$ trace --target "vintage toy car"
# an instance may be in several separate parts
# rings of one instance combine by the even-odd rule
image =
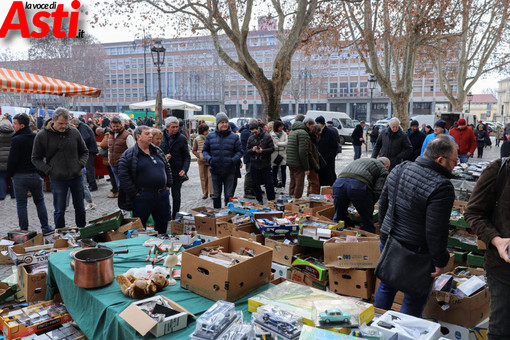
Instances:
[[[340,309],[336,308],[332,308],[319,313],[319,318],[321,323],[329,324],[330,323],[349,323],[350,325],[351,314],[348,312],[342,312]]]
[[[252,317],[252,321],[263,329],[272,333],[276,333],[281,337],[285,339],[295,339],[299,338],[302,326],[302,318],[292,313],[283,310],[277,306],[267,305],[259,307]]]
[[[214,339],[221,335],[222,332],[229,327],[232,323],[238,319],[242,319],[242,312],[240,315],[235,311],[235,304],[224,301],[218,301],[197,319],[195,332],[191,335],[192,339]]]

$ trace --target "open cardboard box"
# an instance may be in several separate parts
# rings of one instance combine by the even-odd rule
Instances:
[[[297,235],[299,231],[299,226],[297,222],[286,225],[274,225],[276,226],[262,224],[257,221],[259,219],[267,219],[271,220],[274,218],[282,218],[288,216],[295,216],[295,213],[286,213],[278,211],[271,211],[269,212],[258,212],[253,214],[252,220],[255,225],[264,237],[278,236],[293,235]]]
[[[298,244],[287,244],[283,242],[286,237],[272,237],[265,239],[265,245],[273,250],[272,261],[288,266],[292,264],[294,255],[301,253],[306,249]]]
[[[316,211],[314,215],[324,221],[333,221],[333,219],[335,212],[335,207],[333,206],[327,206],[325,207],[324,207],[320,210]]]
[[[0,248],[0,264],[12,264],[13,262],[11,258],[9,257],[8,250],[9,246],[7,245],[1,245]],[[43,245],[43,240],[44,242],[43,235],[38,233],[35,237],[29,240],[24,243],[16,245],[16,246],[20,246],[27,247],[38,245]],[[7,240],[7,237],[2,238]],[[6,252],[3,255],[2,252]]]
[[[255,226],[252,222],[244,224],[232,228],[232,236],[252,240],[259,243],[264,244],[264,237],[260,232]]]
[[[9,256],[12,261],[17,265],[34,264],[43,263],[47,262],[51,253],[39,254],[37,253],[41,250],[63,250],[68,248],[69,244],[67,239],[57,239],[53,245],[37,245],[25,246],[26,243],[12,246],[9,246],[8,251]],[[40,236],[42,237],[42,233]]]
[[[201,211],[205,211],[212,214],[218,211],[207,207],[198,207],[190,210],[190,213],[194,216],[195,222],[196,230],[198,234],[202,235],[217,236],[217,222],[222,221],[226,221],[232,217],[229,215],[218,217],[209,217]]]
[[[46,284],[47,272],[31,273],[29,271],[30,266],[18,266],[18,287],[22,292],[25,298],[26,302],[32,302],[41,301],[45,300],[47,286]]]
[[[371,297],[374,291],[374,281],[375,277],[373,269],[345,269],[329,268],[329,286],[330,290],[338,294],[368,299]]]
[[[322,210],[327,207],[332,207],[334,203],[330,202],[314,201],[303,201],[305,202],[300,202],[292,204],[292,212],[297,213],[307,214],[311,214],[313,217],[318,211]]]
[[[379,242],[380,242],[378,235],[359,230],[356,231],[350,230],[339,231],[343,236],[332,238],[324,243],[324,253],[325,265],[328,267],[333,267],[341,269],[348,268],[375,268],[380,256]],[[345,241],[345,237],[349,236],[353,236],[353,232],[357,233],[357,238],[358,242],[336,242],[339,241]]]
[[[259,287],[269,282],[271,270],[272,249],[253,242],[235,237],[230,236],[223,238],[198,246],[187,249],[182,254],[181,279],[181,287],[189,290],[197,294],[215,301],[221,300],[230,301],[235,301]],[[247,248],[255,251],[255,256],[237,264],[228,267],[200,258],[199,257],[200,251],[206,247],[214,246],[221,245],[225,253],[234,252],[238,253],[242,249]]]
[[[125,233],[129,230],[138,230],[142,231],[145,230],[141,221],[140,218],[123,218],[123,224],[116,230],[100,234],[96,237],[98,241],[103,242],[108,242],[118,240],[126,239],[128,237]]]
[[[123,319],[139,333],[144,336],[149,332],[157,338],[166,334],[175,332],[179,330],[187,327],[188,316],[196,317],[194,315],[178,304],[164,296],[160,295],[135,302],[129,305],[126,309],[121,312],[119,316]],[[150,301],[156,300],[160,298],[164,299],[174,310],[181,312],[180,313],[166,317],[163,322],[157,322],[139,308],[139,306]]]

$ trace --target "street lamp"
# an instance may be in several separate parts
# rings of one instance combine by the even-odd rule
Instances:
[[[152,59],[155,66],[157,66],[158,80],[158,89],[156,101],[156,104],[158,112],[159,121],[159,125],[161,129],[164,127],[163,121],[162,106],[161,78],[161,66],[164,65],[164,61],[166,49],[163,46],[160,39],[155,39],[151,51]]]
[[[304,81],[304,100],[305,108],[306,112],[308,109],[307,96],[307,80],[312,78],[311,72],[307,70],[303,70],[305,71],[300,71],[299,76],[300,81],[303,77]],[[304,112],[305,115],[307,113],[305,112]]]
[[[472,92],[468,92],[467,96],[468,104],[468,113],[472,113],[470,111],[470,106],[472,99],[473,101],[473,96]]]
[[[374,75],[372,74],[370,74],[368,81],[368,83],[370,91],[370,106],[368,111],[367,112],[367,121],[370,125],[371,119],[372,104],[373,98],[373,90],[375,89],[377,81]]]
[[[138,46],[143,47],[144,61],[144,100],[146,101],[148,100],[147,87],[147,76],[146,55],[146,50],[148,46],[149,48],[151,41],[151,36],[147,34],[146,33],[144,28],[143,30],[143,34],[140,41],[138,43],[135,35],[135,39],[133,42],[133,48],[135,51]]]

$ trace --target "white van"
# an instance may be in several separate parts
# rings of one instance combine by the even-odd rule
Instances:
[[[350,117],[350,116],[343,112],[326,111],[310,110],[306,113],[306,117],[310,117],[315,120],[318,116],[323,116],[326,122],[331,121],[333,122],[333,126],[337,128],[341,145],[347,142],[352,142],[351,136],[353,132],[356,125],[354,121]]]

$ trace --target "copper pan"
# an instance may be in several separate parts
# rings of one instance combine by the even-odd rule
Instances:
[[[103,247],[99,248],[85,248],[76,252],[72,255],[73,259],[71,266],[75,270],[74,277],[74,282],[76,286],[83,288],[96,288],[105,286],[109,284],[114,280],[113,259],[113,255],[119,253],[128,253],[127,249],[115,252],[110,248]]]

